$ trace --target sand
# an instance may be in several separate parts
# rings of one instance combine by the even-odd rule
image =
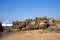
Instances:
[[[33,30],[35,31],[31,31],[27,32],[29,31],[20,32],[16,32],[8,34],[1,38],[0,39],[1,40],[60,40],[60,33],[52,33],[54,32],[50,33],[45,33],[41,31]]]

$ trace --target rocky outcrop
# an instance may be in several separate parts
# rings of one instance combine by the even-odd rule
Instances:
[[[11,23],[13,24],[12,28],[15,29],[22,31],[23,30],[31,30],[42,29],[42,30],[45,29],[49,29],[51,27],[52,29],[52,25],[54,28],[56,25],[56,28],[58,23],[60,26],[60,19],[53,18],[41,17],[37,17],[34,19],[27,19],[24,21],[16,21]]]

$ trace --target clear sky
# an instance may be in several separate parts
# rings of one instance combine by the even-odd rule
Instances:
[[[44,16],[51,17],[55,17],[60,18],[60,0],[0,0],[0,20],[3,21],[8,20],[12,21],[17,20],[23,20],[27,18],[34,18],[38,16]]]

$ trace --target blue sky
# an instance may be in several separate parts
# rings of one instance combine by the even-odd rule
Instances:
[[[17,20],[25,20],[27,18],[34,18],[38,16],[44,16],[51,17],[60,18],[60,0],[0,0],[0,21],[2,21],[2,22],[6,20],[14,21]]]

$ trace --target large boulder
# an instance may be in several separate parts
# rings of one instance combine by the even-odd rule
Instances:
[[[21,31],[23,27],[24,29],[26,26],[26,22],[24,21],[25,22],[21,22],[21,23],[17,29]]]
[[[28,26],[27,24],[26,27],[21,30],[32,30],[36,29],[35,22],[36,21],[31,21]]]
[[[41,22],[38,24],[38,29],[43,29],[48,28],[46,27],[47,23]]]
[[[26,27],[26,22],[24,21],[20,22],[22,21],[16,21],[11,23],[13,24],[11,28],[14,29],[18,30],[22,30],[23,27]]]
[[[56,22],[54,18],[49,18],[49,25],[51,26],[55,26],[56,24]]]

